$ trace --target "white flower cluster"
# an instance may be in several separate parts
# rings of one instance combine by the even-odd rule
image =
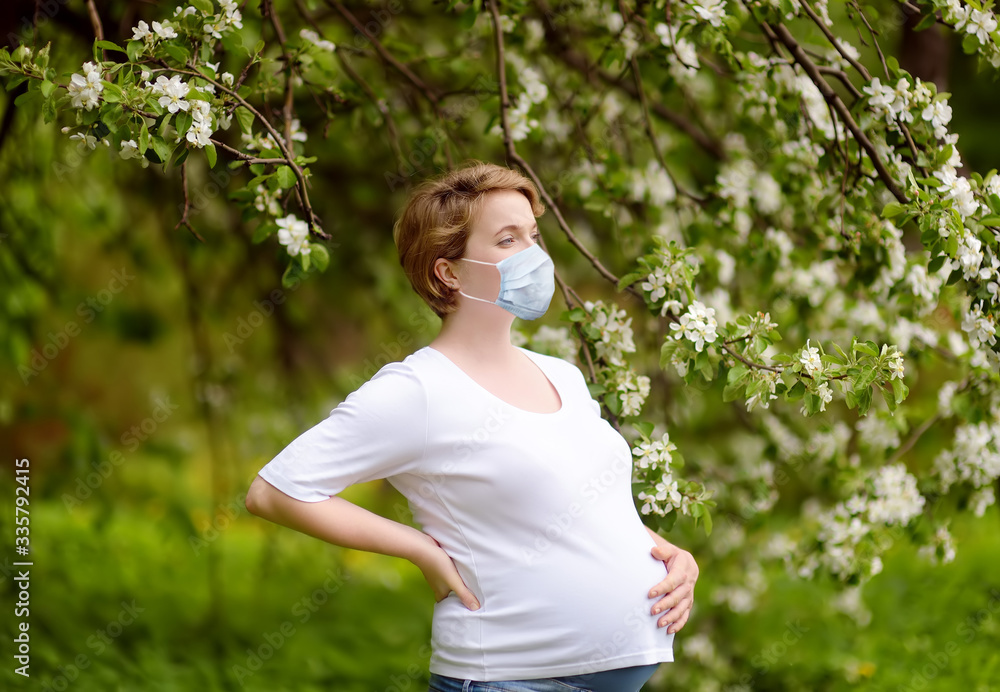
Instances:
[[[151,27],[144,21],[139,21],[137,26],[132,29],[133,33],[132,40],[142,40],[147,48],[152,47],[156,41],[169,39],[178,37],[176,31],[167,21],[161,22],[153,21]]]
[[[541,325],[531,336],[529,340],[530,345],[533,350],[558,357],[569,362],[575,363],[578,344],[567,327],[553,327],[546,325]]]
[[[597,356],[611,366],[626,366],[623,353],[631,353],[636,350],[631,325],[632,318],[627,316],[625,310],[604,304],[603,301],[585,301],[583,308],[591,317],[590,325],[599,331],[600,338],[595,343]]]
[[[672,181],[658,161],[654,158],[649,160],[645,169],[631,168],[631,193],[634,200],[642,201],[648,197],[648,201],[655,206],[662,206],[676,198],[676,189]]]
[[[190,85],[182,81],[180,75],[174,75],[169,79],[163,75],[159,75],[154,85],[147,81],[145,87],[151,88],[153,95],[160,95],[158,102],[160,106],[165,108],[171,113],[175,113],[179,110],[188,111],[191,104],[185,99],[190,89]]]
[[[104,87],[102,83],[102,74],[100,66],[89,61],[82,64],[83,75],[74,73],[67,87],[67,91],[71,97],[71,105],[76,108],[90,110],[99,103],[101,93]]]
[[[868,519],[874,523],[896,524],[905,525],[922,511],[925,503],[925,498],[918,493],[915,477],[909,473],[901,462],[880,468],[873,482],[875,497],[867,502]]]
[[[919,316],[927,315],[936,308],[943,285],[953,268],[952,261],[947,258],[939,271],[932,275],[927,273],[927,261],[924,257],[913,261],[906,276],[906,283],[910,288],[915,299],[915,313]]]
[[[807,339],[807,343],[800,353],[800,361],[809,375],[814,377],[818,374],[821,374],[823,370],[823,364],[820,358],[819,348],[809,346],[811,339]]]
[[[947,137],[947,124],[951,121],[952,111],[946,100],[938,95],[936,99],[926,83],[915,77],[915,86],[911,89],[907,77],[901,77],[894,87],[881,82],[880,78],[876,77],[862,89],[869,97],[868,105],[876,115],[884,118],[890,129],[899,130],[899,123],[914,123],[914,113],[919,111],[921,119],[930,123],[933,128],[935,138],[940,139]]]
[[[254,206],[258,211],[267,213],[276,217],[280,214],[282,210],[279,201],[281,193],[280,188],[272,191],[262,183],[255,188],[255,193]]]
[[[238,28],[242,28],[242,18],[236,2],[233,0],[220,0],[220,6],[224,12],[217,15],[209,15],[217,18],[214,22],[208,21],[203,24],[204,40],[208,41],[212,38],[221,39],[221,32],[231,27]],[[187,10],[193,8],[188,8],[183,11],[187,14]]]
[[[976,200],[969,181],[966,177],[957,175],[957,170],[962,164],[960,155],[957,148],[953,147],[951,159],[931,174],[942,182],[935,190],[944,193],[944,198],[952,201],[953,208],[965,219],[975,214],[980,209],[980,203]],[[954,144],[958,140],[958,135],[950,135],[946,137],[946,142]]]
[[[803,569],[805,577],[818,565],[824,565],[835,575],[845,578],[855,575],[872,576],[881,572],[882,564],[878,555],[874,555],[866,562],[858,549],[864,539],[868,538],[877,525],[906,525],[923,511],[926,500],[917,490],[916,480],[900,462],[880,468],[873,479],[874,495],[860,492],[826,512],[821,512],[817,518],[820,528],[817,536],[823,544],[823,551],[812,564],[807,563]]]
[[[279,150],[279,148],[270,133],[265,133],[261,135],[257,135],[245,133],[241,133],[241,138],[244,148],[248,150],[252,150],[256,149],[262,151],[269,149]],[[307,133],[301,129],[300,119],[294,117],[291,122],[291,139],[294,141],[301,141],[303,142],[307,140]],[[284,131],[280,128],[277,128],[280,135]]]
[[[740,209],[748,208],[751,197],[760,213],[774,213],[784,208],[781,187],[768,171],[758,169],[749,158],[737,158],[722,165],[716,179],[719,196],[733,201],[734,206]]]
[[[140,161],[143,168],[149,167],[149,160],[139,152],[138,145],[134,139],[124,140],[121,143],[121,150],[119,151],[119,155],[122,159],[127,160],[134,158],[138,158]]]
[[[942,450],[935,459],[934,468],[941,492],[947,492],[950,487],[959,482],[966,482],[976,489],[991,485],[1000,475],[1000,415],[995,414],[991,422],[981,421],[975,424],[966,423],[956,427],[953,448],[949,450]]]
[[[664,23],[658,23],[653,27],[662,45],[667,48],[672,48],[668,53],[667,61],[669,70],[677,81],[692,79],[697,73],[701,66],[696,47],[691,43],[682,37],[677,36],[680,27],[674,27]]]
[[[688,311],[680,317],[679,323],[670,323],[670,328],[676,332],[675,339],[686,338],[692,342],[698,352],[702,351],[706,342],[711,343],[715,341],[717,337],[716,331],[717,323],[714,316],[715,311],[712,307],[707,307],[699,301],[695,301],[688,306]]]
[[[956,553],[953,539],[947,526],[940,526],[936,531],[930,543],[919,548],[917,552],[922,557],[936,564],[950,563],[954,560]]]
[[[669,433],[664,433],[660,439],[640,442],[632,451],[638,468],[635,475],[638,482],[644,481],[649,485],[637,494],[637,498],[643,503],[640,510],[642,514],[653,514],[664,516],[674,509],[679,509],[686,514],[690,500],[680,493],[677,481],[673,478],[671,467],[672,457],[671,453],[678,448],[669,440]]]
[[[515,69],[523,90],[512,107],[507,110],[507,119],[513,141],[519,141],[525,139],[530,132],[539,126],[539,120],[529,117],[529,112],[533,105],[543,103],[548,97],[548,88],[538,70],[528,65],[524,58],[517,53],[511,52],[506,56],[508,60]],[[498,136],[504,134],[499,120],[491,129],[489,134]]]
[[[779,378],[779,373],[773,370],[759,369],[752,369],[750,375],[751,381],[763,381],[767,384],[766,388],[748,398],[746,402],[747,412],[752,412],[757,405],[761,405],[764,409],[769,408],[769,404],[771,400],[777,399],[776,390],[776,385]]]
[[[976,517],[983,517],[987,507],[996,504],[996,497],[992,486],[983,486],[975,491],[969,498],[969,504],[973,507],[973,512]]]
[[[705,22],[716,28],[720,28],[726,15],[725,8],[726,0],[696,0],[690,4],[690,8],[697,20]]]
[[[1000,68],[1000,52],[995,41],[991,41],[991,35],[996,29],[998,25],[997,19],[991,9],[978,9],[962,3],[958,0],[947,0],[947,4],[942,10],[943,19],[947,22],[953,24],[955,29],[976,36],[979,42],[987,48],[987,57],[993,67]]]
[[[300,30],[299,36],[322,49],[332,52],[336,50],[336,46],[333,42],[321,38],[317,32],[307,28],[304,28]]]
[[[974,347],[986,348],[996,343],[996,327],[993,315],[987,315],[982,312],[983,300],[970,306],[972,307],[963,315],[962,328],[969,336],[970,340]]]
[[[649,376],[639,375],[633,370],[629,369],[616,370],[609,383],[613,386],[618,395],[621,402],[621,416],[637,416],[650,392],[651,382]]]
[[[309,235],[308,224],[304,221],[298,219],[293,213],[277,220],[277,224],[279,228],[278,235],[279,243],[286,246],[289,255],[293,256],[297,255],[308,256],[311,250],[308,240]]]
[[[193,102],[191,109],[193,120],[186,133],[186,139],[199,148],[204,147],[210,144],[210,137],[212,133],[211,112],[211,107],[208,101],[198,100]]]

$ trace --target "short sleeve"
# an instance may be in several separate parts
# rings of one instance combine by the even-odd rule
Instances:
[[[422,383],[409,364],[395,362],[386,365],[330,412],[328,417],[296,438],[257,473],[268,482],[293,498],[309,502],[323,501],[352,485],[402,473],[422,458],[426,439],[427,403]]]

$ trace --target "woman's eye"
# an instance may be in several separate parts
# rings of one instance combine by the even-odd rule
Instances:
[[[507,237],[500,241],[498,244],[509,244],[509,242],[513,242],[513,238],[509,237]]]
[[[532,235],[532,237],[537,244],[540,241],[541,235],[538,231]]]

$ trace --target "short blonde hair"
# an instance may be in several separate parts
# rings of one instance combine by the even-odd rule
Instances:
[[[533,181],[518,172],[506,167],[473,159],[465,162],[460,167],[419,184],[411,193],[393,228],[393,234],[401,265],[415,292],[441,317],[456,310],[457,290],[446,285],[435,275],[434,266],[437,259],[457,260],[464,255],[473,220],[478,216],[486,193],[499,190],[516,190],[528,199],[535,217],[541,216],[545,210]]]

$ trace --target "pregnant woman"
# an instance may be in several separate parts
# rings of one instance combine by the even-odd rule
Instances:
[[[673,638],[689,617],[698,569],[693,557],[643,525],[631,496],[632,457],[629,443],[603,419],[580,370],[569,362],[511,345],[510,330],[515,316],[530,320],[545,314],[554,291],[553,262],[540,246],[536,218],[545,211],[533,182],[509,168],[475,161],[419,186],[411,195],[393,230],[400,261],[413,287],[443,321],[437,338],[400,361],[387,364],[315,426],[299,436],[258,472],[245,501],[251,513],[337,545],[405,558],[419,567],[434,592],[429,689],[435,692],[475,692],[483,690],[637,692],[662,662],[673,661]],[[374,514],[337,496],[349,485],[384,478],[405,496],[420,530]]]

